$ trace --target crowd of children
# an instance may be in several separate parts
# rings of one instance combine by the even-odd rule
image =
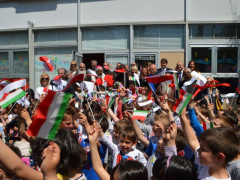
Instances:
[[[40,94],[39,100],[32,99],[28,107],[18,103],[14,103],[0,111],[1,126],[0,133],[1,137],[0,144],[0,180],[39,180],[95,180],[99,179],[104,180],[145,180],[149,179],[156,180],[195,180],[200,179],[204,180],[229,179],[240,180],[240,128],[238,124],[240,111],[234,104],[226,110],[222,108],[215,108],[216,104],[209,94],[199,101],[192,96],[187,106],[178,114],[173,111],[173,106],[179,97],[168,91],[174,91],[170,88],[164,91],[164,83],[156,84],[159,88],[153,94],[149,93],[151,88],[142,76],[140,83],[136,79],[136,68],[135,66],[127,84],[116,81],[113,86],[107,88],[102,85],[97,85],[95,91],[90,94],[86,89],[74,84],[76,98],[71,99],[63,117],[60,127],[53,141],[31,136],[26,132],[33,120],[32,116],[36,116],[36,108],[47,96],[47,92]],[[148,112],[145,117],[136,116],[135,112]],[[142,82],[147,86],[139,87]],[[216,91],[211,87],[211,92]],[[121,63],[117,69],[121,69]]]

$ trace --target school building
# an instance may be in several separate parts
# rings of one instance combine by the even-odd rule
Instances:
[[[201,73],[207,76],[212,76],[224,82],[229,82],[233,84],[232,93],[238,83],[240,68],[240,0],[235,0],[0,0],[0,78],[6,77],[13,78],[29,78],[30,85],[34,90],[39,84],[40,73],[47,72],[38,58],[45,55],[51,59],[55,69],[53,73],[49,72],[50,76],[54,77],[57,73],[57,68],[62,67],[69,69],[70,61],[74,59],[85,63],[89,67],[91,59],[95,59],[101,64],[105,61],[110,63],[114,68],[117,62],[128,64],[133,60],[140,66],[149,61],[156,63],[160,68],[160,59],[164,57],[169,60],[169,67],[174,68],[178,61],[182,61],[187,65],[190,60],[194,60],[197,64]]]

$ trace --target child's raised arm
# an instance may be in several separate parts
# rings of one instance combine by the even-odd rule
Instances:
[[[183,130],[183,132],[190,147],[195,154],[195,151],[200,144],[195,133],[192,128],[189,121],[186,116],[186,109],[185,107],[180,116],[180,118]]]
[[[97,123],[94,123],[93,133],[89,133],[88,136],[88,138],[90,143],[91,159],[93,167],[95,171],[100,178],[102,180],[110,180],[110,176],[104,168],[101,161],[98,150],[97,145],[97,139],[99,135],[99,128]]]
[[[128,113],[130,112],[125,112],[126,116],[128,116],[129,122],[130,120],[132,124],[134,129],[139,141],[145,146],[143,147],[148,147],[149,143],[148,139],[146,138],[141,130],[137,124],[136,120],[132,120],[132,114]]]
[[[43,180],[43,176],[42,173],[31,168],[24,164],[18,156],[6,145],[0,139],[0,163],[4,165],[8,170],[12,172],[18,177],[23,180]]]

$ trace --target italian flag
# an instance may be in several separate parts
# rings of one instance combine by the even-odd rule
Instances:
[[[9,105],[18,100],[26,95],[25,91],[21,89],[19,89],[11,93],[5,93],[0,101],[0,105],[2,108],[6,108]]]
[[[189,104],[188,103],[192,96],[192,94],[190,94],[181,89],[179,89],[180,95],[180,97],[173,106],[173,111],[179,114],[180,115],[185,107]]]
[[[144,121],[145,120],[147,115],[148,115],[149,112],[147,111],[141,111],[135,110],[133,113],[132,120],[139,120]]]
[[[32,136],[36,136],[41,138],[53,140],[58,131],[58,130],[63,119],[64,114],[67,108],[72,95],[67,93],[61,92],[56,92],[49,90],[47,95],[44,99],[39,105],[33,118],[33,121],[29,128],[27,132],[28,135]]]

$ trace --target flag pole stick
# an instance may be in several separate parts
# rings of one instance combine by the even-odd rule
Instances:
[[[157,96],[155,92],[149,83],[148,81],[148,83],[153,93],[156,97],[157,99]]]
[[[91,113],[93,117],[93,120],[96,121],[91,107],[89,101],[89,97],[87,100]]]
[[[17,100],[12,106],[8,113],[6,114],[9,114],[17,102]]]

